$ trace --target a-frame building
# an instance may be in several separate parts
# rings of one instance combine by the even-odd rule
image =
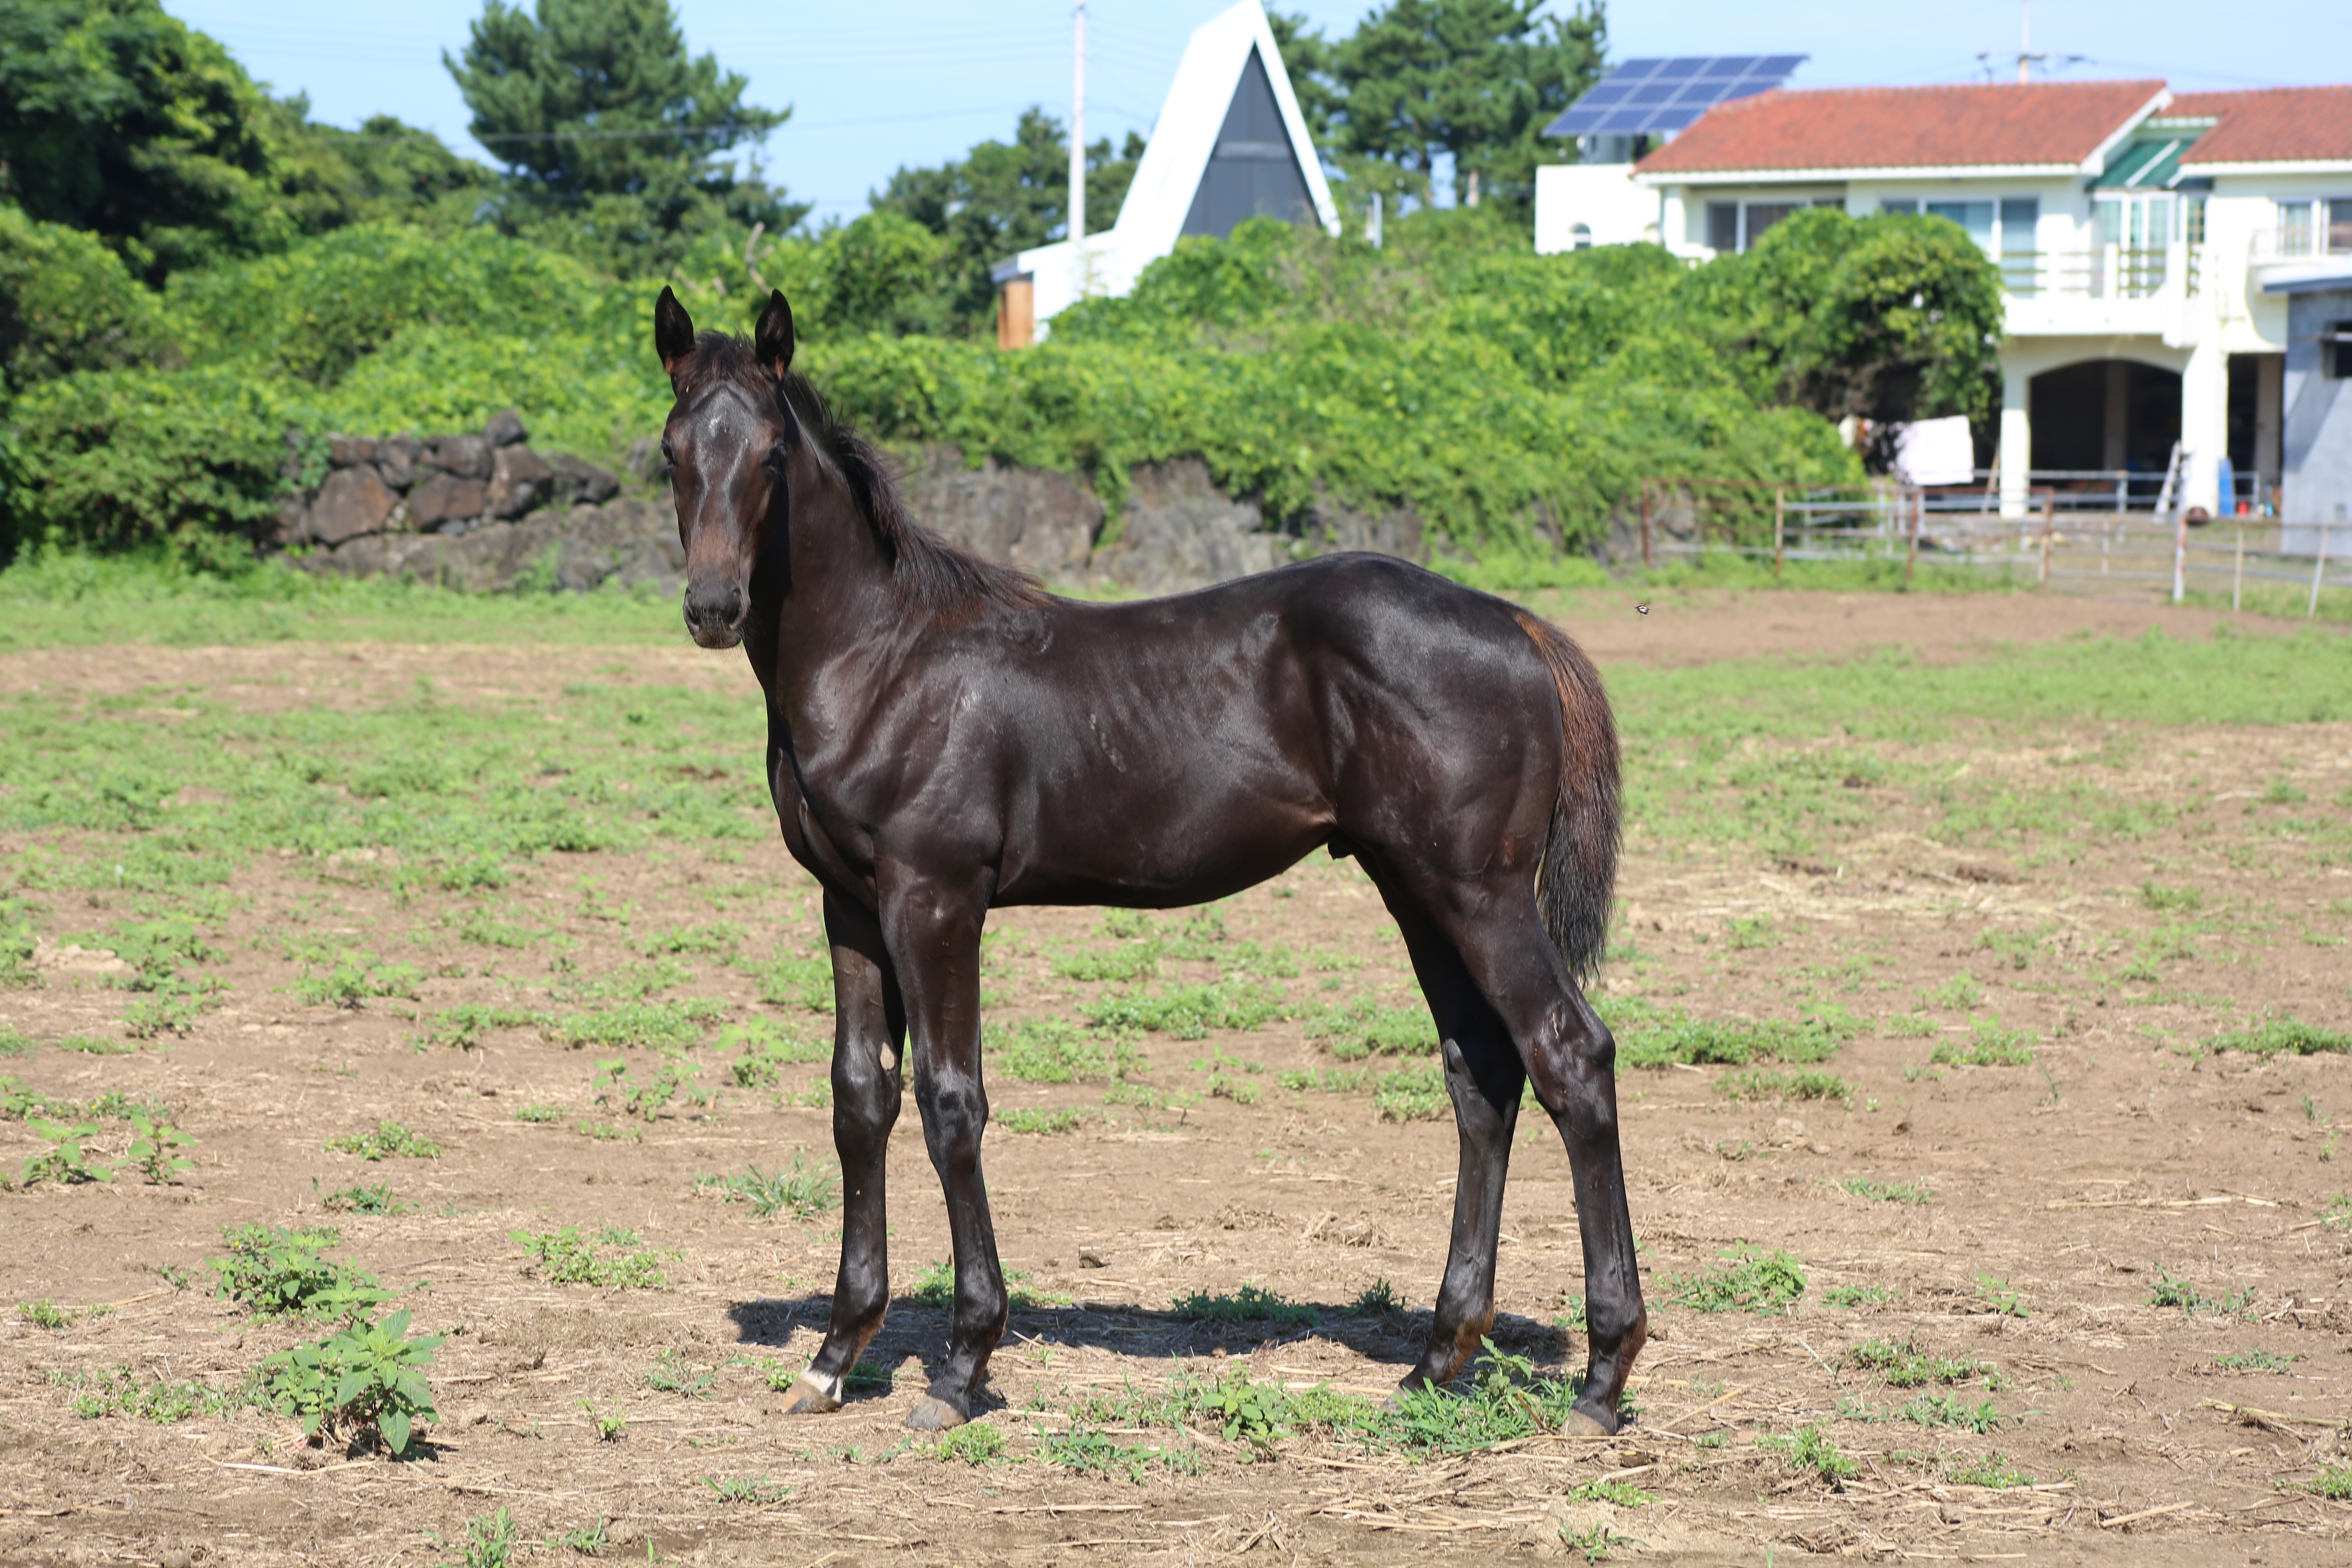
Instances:
[[[1082,245],[1066,241],[1022,252],[994,268],[1000,292],[1000,342],[1010,347],[1027,343],[1035,327],[1084,296],[1125,294],[1150,262],[1171,252],[1183,235],[1226,236],[1240,222],[1256,215],[1318,223],[1336,236],[1339,216],[1260,0],[1242,0],[1192,33],[1113,228],[1087,236]]]

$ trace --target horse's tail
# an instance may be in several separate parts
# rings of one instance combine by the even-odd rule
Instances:
[[[1536,646],[1551,676],[1559,702],[1562,729],[1560,779],[1537,875],[1537,894],[1544,922],[1572,978],[1580,984],[1596,971],[1602,958],[1621,838],[1620,751],[1612,712],[1596,669],[1576,644],[1556,627],[1522,610],[1516,617]]]

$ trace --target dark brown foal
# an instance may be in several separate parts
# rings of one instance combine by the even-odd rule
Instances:
[[[981,1158],[988,1110],[980,1056],[980,942],[990,909],[1022,902],[1169,908],[1220,898],[1276,875],[1317,847],[1360,856],[1399,923],[1436,1022],[1462,1147],[1454,1224],[1431,1341],[1408,1384],[1452,1380],[1492,1325],[1500,1206],[1521,1090],[1528,1082],[1562,1136],[1574,1174],[1586,1266],[1591,1360],[1579,1409],[1595,1430],[1615,1431],[1625,1378],[1646,1331],[1617,1138],[1612,1041],[1577,988],[1600,961],[1619,842],[1618,750],[1608,704],[1591,667],[1562,635],[1505,603],[1389,557],[1338,554],[1168,600],[1099,605],[1054,598],[1023,575],[946,546],[904,515],[880,461],[793,373],[790,309],[773,295],[751,340],[700,336],[667,289],[656,307],[656,344],[677,397],[664,432],[688,562],[686,622],[702,647],[744,646],[767,701],[771,787],[787,848],[822,883],[835,977],[835,1129],[845,1190],[841,1262],[827,1336],[788,1408],[833,1410],[888,1305],[884,1153],[909,1068],[928,1150],[947,1197],[956,1278],[948,1355],[908,1421],[940,1428],[970,1418],[1007,1316]]]

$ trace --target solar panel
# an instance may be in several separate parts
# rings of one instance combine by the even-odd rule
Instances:
[[[1807,55],[1650,58],[1625,60],[1544,130],[1547,136],[1657,134],[1683,130],[1716,104],[1759,94],[1780,86]]]

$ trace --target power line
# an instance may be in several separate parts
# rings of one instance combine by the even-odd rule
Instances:
[[[728,133],[750,134],[741,125],[719,124],[628,131],[582,130],[559,132],[476,134],[473,139],[480,142],[649,139]],[[792,118],[761,134],[767,135],[782,130],[827,130],[964,118],[1020,112],[1034,104],[1012,104],[828,121],[803,121]],[[419,129],[391,134],[343,133],[352,141],[383,142],[439,138],[433,132]]]

